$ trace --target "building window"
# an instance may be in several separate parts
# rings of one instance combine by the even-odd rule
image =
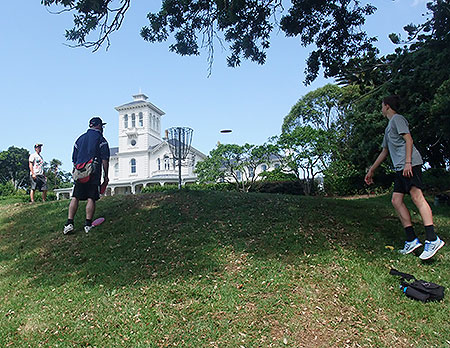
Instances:
[[[170,170],[170,165],[169,158],[168,156],[164,156],[164,169],[166,170]]]
[[[249,173],[249,177],[253,178],[255,176],[255,172],[253,167],[249,167],[248,170]]]
[[[262,164],[261,167],[261,171],[264,172],[267,170],[267,165],[266,164]]]
[[[159,157],[157,160],[157,166],[159,172],[161,169],[161,161]]]
[[[131,126],[132,128],[136,127],[136,118],[134,112],[131,117]]]
[[[114,173],[116,177],[119,175],[119,165],[117,162],[114,166]]]
[[[280,164],[279,163],[275,163],[274,167],[277,169],[281,168],[280,167]]]
[[[176,160],[177,159],[173,158],[173,168],[175,171],[176,167]]]
[[[131,173],[136,173],[136,161],[133,157],[133,160],[132,158],[130,162],[131,166]]]
[[[143,115],[141,111],[139,114],[139,127],[143,127],[144,125],[143,119]]]
[[[156,117],[152,116],[152,129],[156,129],[156,125],[155,118]]]
[[[128,116],[126,113],[124,116],[124,127],[125,129],[128,128]]]
[[[135,146],[137,142],[136,141],[135,139],[132,139],[130,143],[131,143],[132,146]]]
[[[242,176],[240,171],[236,171],[236,176],[238,181],[241,181],[242,180]]]

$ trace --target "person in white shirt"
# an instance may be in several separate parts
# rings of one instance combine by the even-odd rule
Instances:
[[[35,153],[31,154],[29,158],[29,164],[31,184],[30,199],[33,204],[35,200],[35,194],[36,188],[42,192],[42,199],[44,203],[46,201],[47,191],[47,180],[44,174],[43,166],[44,162],[42,156],[40,155],[43,144],[37,143],[34,147]]]

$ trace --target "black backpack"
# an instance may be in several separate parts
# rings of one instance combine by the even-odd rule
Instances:
[[[407,297],[424,302],[435,301],[441,301],[444,297],[444,287],[440,285],[434,283],[416,279],[414,276],[409,274],[400,272],[394,269],[391,269],[389,274],[401,277],[400,287]]]

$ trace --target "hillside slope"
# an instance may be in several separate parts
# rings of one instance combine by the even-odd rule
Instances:
[[[76,221],[76,234],[64,237],[61,231],[67,216],[68,200],[32,205],[20,203],[0,205],[0,340],[10,347],[354,347],[443,347],[450,344],[449,297],[440,303],[424,304],[405,298],[398,288],[398,280],[388,274],[390,267],[450,287],[450,250],[447,245],[431,262],[421,262],[415,255],[401,256],[385,246],[401,248],[403,233],[387,196],[367,199],[348,200],[263,194],[248,194],[199,191],[105,197],[98,202],[96,216],[104,216],[106,221],[87,235],[83,231],[84,205],[80,206]],[[450,213],[448,207],[440,207],[434,210],[439,235],[450,244]],[[420,224],[420,217],[414,214],[414,222]],[[420,226],[416,230],[423,236]]]

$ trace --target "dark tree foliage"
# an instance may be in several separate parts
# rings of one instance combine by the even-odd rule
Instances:
[[[15,189],[21,188],[27,186],[29,183],[29,167],[28,162],[29,158],[29,154],[28,150],[12,146],[7,150],[0,152],[0,183],[4,184],[8,182],[12,183]]]
[[[358,57],[370,53],[375,54],[376,50],[373,46],[374,38],[369,38],[361,28],[367,16],[373,14],[377,8],[371,5],[363,5],[357,0],[291,0],[291,7],[285,12],[283,0],[162,0],[160,12],[147,14],[149,24],[142,28],[141,35],[148,42],[161,42],[173,37],[174,43],[170,45],[170,50],[181,55],[198,55],[203,47],[208,51],[210,64],[213,64],[214,42],[227,43],[230,51],[227,62],[230,67],[235,67],[241,64],[242,59],[247,59],[261,64],[265,62],[271,34],[275,28],[281,29],[286,36],[298,37],[303,46],[313,45],[317,48],[311,52],[307,60],[305,83],[310,83],[317,77],[321,66],[326,77],[332,77],[339,73],[350,57]],[[75,42],[76,46],[93,47],[96,51],[106,40],[109,46],[109,35],[120,28],[131,0],[120,0],[119,5],[113,6],[118,1],[108,0],[40,0],[44,6],[58,5],[64,8],[61,12],[74,12],[74,27],[66,32],[67,40]],[[93,31],[98,33],[97,40],[89,41],[88,37]]]
[[[306,83],[312,82],[318,75],[320,67],[324,68],[324,77],[335,77],[344,67],[349,57],[358,57],[368,53],[373,54],[379,52],[372,44],[376,39],[370,38],[360,28],[365,22],[366,16],[373,14],[377,8],[369,4],[363,6],[357,1],[341,0],[329,1],[325,0],[317,1],[292,0],[293,6],[289,9],[289,14],[281,19],[281,27],[287,36],[299,36],[303,46],[315,44],[317,48],[308,56],[306,72]]]
[[[75,42],[75,46],[81,46],[94,49],[94,51],[98,50],[106,40],[108,48],[110,43],[109,39],[109,35],[121,27],[124,17],[130,5],[130,0],[120,0],[120,6],[114,6],[115,0],[41,0],[41,4],[45,6],[51,6],[53,5],[62,6],[64,9],[56,13],[69,12],[74,12],[74,27],[66,31],[65,35],[67,40]],[[88,35],[93,31],[98,31],[98,39],[93,41],[88,40]]]
[[[432,167],[442,168],[450,165],[450,20],[450,1],[436,0],[427,5],[429,10],[429,17],[423,25],[408,25],[405,29],[408,33],[409,44],[397,49],[395,53],[379,58],[374,55],[368,55],[363,58],[352,59],[341,73],[340,79],[341,83],[359,86],[362,97],[354,106],[354,112],[349,115],[352,126],[351,138],[354,146],[358,151],[353,156],[358,158],[356,162],[361,165],[365,162],[364,157],[369,154],[372,161],[377,150],[374,142],[369,140],[363,145],[363,137],[369,139],[380,138],[376,134],[383,129],[382,124],[385,120],[379,120],[381,99],[388,94],[398,94],[402,100],[401,113],[409,120],[411,132],[415,143],[424,158]],[[404,42],[397,36],[392,36],[395,42]]]

